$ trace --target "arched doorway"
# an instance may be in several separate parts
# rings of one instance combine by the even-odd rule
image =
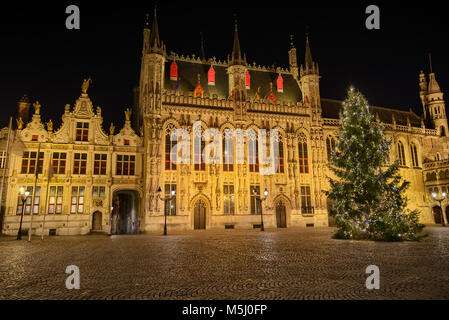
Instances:
[[[137,233],[138,229],[138,195],[136,191],[132,190],[121,190],[115,192],[113,198],[114,199],[113,204],[111,227],[112,233],[117,234],[133,234]]]
[[[442,223],[441,218],[442,220],[442,211],[440,207],[439,206],[435,206],[434,208],[433,206],[433,212],[434,220],[435,224],[440,224]]]
[[[194,210],[194,229],[206,229],[206,205],[203,200],[198,200],[195,205]]]
[[[92,216],[92,231],[101,231],[102,229],[102,213],[99,211],[95,211]]]
[[[286,218],[286,207],[282,201],[281,201],[277,203],[276,208],[276,218],[277,228],[285,228],[287,227]]]

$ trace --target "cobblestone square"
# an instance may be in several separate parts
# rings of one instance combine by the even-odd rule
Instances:
[[[449,228],[427,227],[424,231],[429,235],[419,242],[381,243],[358,241],[331,240],[332,228],[291,228],[282,230],[268,229],[264,232],[257,230],[234,230],[187,232],[165,236],[159,235],[134,235],[112,236],[101,235],[46,237],[43,241],[35,236],[30,244],[26,240],[16,241],[14,237],[0,237],[0,299],[295,299],[449,299]],[[368,290],[365,286],[367,265],[377,265],[380,270],[380,290]],[[64,284],[68,275],[65,271],[68,265],[77,265],[80,270],[80,290],[68,290]]]

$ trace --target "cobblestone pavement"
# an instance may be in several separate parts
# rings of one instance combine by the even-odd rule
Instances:
[[[257,231],[253,230],[193,231],[164,237],[160,235],[137,235],[109,236],[101,235],[46,237],[43,242],[36,236],[30,244],[26,240],[18,241],[11,237],[0,236],[0,299],[7,299],[449,299],[449,228],[429,227],[424,230],[430,235],[419,242],[380,243],[361,241],[331,240],[332,228],[312,228]],[[78,290],[68,290],[65,286],[65,270],[68,265],[77,265],[80,269],[82,287]],[[380,268],[380,290],[367,290],[365,286],[365,268],[373,264]]]

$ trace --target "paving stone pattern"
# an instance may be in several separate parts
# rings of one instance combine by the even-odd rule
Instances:
[[[29,243],[25,240],[18,241],[13,237],[0,236],[0,299],[271,299],[449,299],[449,228],[429,227],[424,230],[430,235],[419,242],[388,243],[361,241],[348,241],[331,239],[332,228],[309,228],[269,229],[264,232],[253,230],[192,231],[165,236],[159,235],[128,235],[114,236],[98,235],[47,237],[43,241],[37,236]],[[377,265],[380,270],[380,290],[368,290],[365,286],[366,277],[365,270],[368,265]],[[67,265],[77,265],[80,269],[80,290],[68,290],[64,283],[68,276],[65,272]]]

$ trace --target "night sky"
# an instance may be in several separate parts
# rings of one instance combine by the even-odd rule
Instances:
[[[239,26],[240,43],[249,63],[255,61],[259,65],[288,67],[289,34],[293,34],[299,61],[304,59],[305,32],[308,25],[313,59],[319,63],[321,78],[321,97],[343,99],[349,85],[353,85],[367,97],[370,104],[407,110],[411,106],[420,116],[422,112],[418,92],[418,76],[420,69],[429,72],[428,53],[432,53],[433,70],[443,91],[449,92],[449,65],[448,26],[443,3],[431,1],[394,5],[380,2],[314,1],[272,1],[268,2],[190,1],[157,1],[160,36],[168,50],[187,55],[200,54],[200,31],[204,33],[206,56],[224,60],[232,49],[234,21],[233,14],[237,14]],[[52,118],[58,128],[65,104],[73,104],[80,94],[82,79],[91,76],[93,81],[88,93],[95,106],[102,106],[105,129],[112,120],[119,128],[124,121],[123,111],[132,105],[132,88],[138,85],[145,13],[150,12],[152,19],[154,2],[100,2],[58,1],[58,4],[37,1],[30,3],[17,1],[6,4],[4,0],[0,5],[0,89],[1,127],[7,125],[9,116],[16,113],[18,99],[25,93],[42,104],[41,112],[44,122]],[[381,30],[366,30],[365,25],[365,9],[371,3],[380,7]],[[67,30],[65,8],[72,3],[78,5],[81,13],[81,30]]]

